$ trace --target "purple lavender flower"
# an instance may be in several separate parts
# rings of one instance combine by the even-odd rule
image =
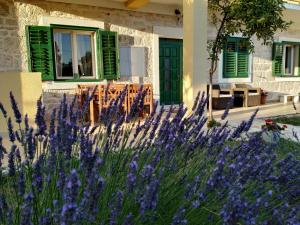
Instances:
[[[42,192],[43,188],[43,179],[42,168],[42,164],[44,160],[44,156],[42,154],[34,165],[34,169],[32,177],[32,185],[33,189],[40,193]]]
[[[16,174],[15,159],[15,151],[17,147],[16,145],[12,145],[10,152],[8,155],[8,162],[9,174],[10,176],[14,176]]]
[[[122,225],[133,225],[132,218],[133,220],[133,216],[132,213],[129,213],[126,217]]]
[[[23,196],[25,193],[26,186],[24,185],[26,185],[25,182],[25,176],[24,171],[22,168],[19,174],[18,185],[18,192],[19,196]]]
[[[39,225],[52,225],[53,223],[52,224],[51,214],[51,210],[52,209],[48,208],[47,207],[45,215],[40,217],[39,220]]]
[[[64,224],[73,224],[77,221],[78,213],[77,207],[78,209],[77,200],[79,192],[79,189],[81,185],[77,172],[74,168],[70,174],[67,180],[65,188],[63,194],[63,199],[64,203],[61,212],[61,223]]]
[[[110,220],[110,225],[116,225],[117,223],[117,217],[120,215],[123,203],[123,195],[122,191],[119,190],[116,195],[115,203],[110,207],[112,207],[111,211]]]
[[[129,172],[127,176],[127,183],[129,191],[132,191],[134,186],[135,186],[136,182],[136,174],[138,165],[136,159],[136,157],[129,165]]]
[[[5,119],[6,117],[7,119],[7,112],[4,107],[2,103],[0,101],[0,110],[2,113]]]
[[[10,100],[11,104],[14,114],[15,118],[17,123],[20,124],[22,121],[22,116],[18,107],[18,105],[11,91],[10,94]]]
[[[21,225],[33,225],[32,219],[33,209],[33,205],[32,207],[34,197],[32,193],[28,193],[30,194],[25,195],[24,200],[24,202],[21,207]]]
[[[6,148],[3,146],[2,139],[3,141],[2,136],[0,136],[0,169],[2,165],[2,161],[4,158],[4,154],[6,154],[7,153]]]
[[[36,135],[45,135],[45,132],[47,128],[45,120],[45,105],[44,107],[42,101],[41,97],[40,97],[37,102],[37,111],[35,119],[35,123],[37,124],[37,128],[38,128]]]
[[[232,97],[230,101],[229,101],[223,114],[221,117],[222,120],[225,120],[227,117],[229,113],[229,111],[232,107],[234,102],[234,98]]]
[[[180,208],[176,213],[173,218],[171,225],[187,225],[188,223],[187,219],[184,218],[184,217],[186,210],[185,208]]]
[[[33,128],[31,127],[25,135],[25,138],[27,146],[27,151],[29,159],[32,160],[34,159],[36,149],[36,145],[33,137]]]
[[[250,129],[255,118],[259,110],[258,108],[257,108],[248,121],[244,129],[245,132],[246,130],[246,132],[250,130],[248,129]]]
[[[9,116],[7,124],[9,133],[9,138],[12,143],[14,143],[15,139],[16,140],[14,131],[12,122],[10,117]]]

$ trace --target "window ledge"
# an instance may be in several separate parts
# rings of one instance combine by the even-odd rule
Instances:
[[[288,76],[286,77],[275,77],[275,81],[286,81],[291,82],[296,81],[300,82],[300,77],[299,76],[297,77],[292,77]]]
[[[222,83],[251,83],[251,77],[247,77],[249,78],[223,78],[219,79],[219,82]]]

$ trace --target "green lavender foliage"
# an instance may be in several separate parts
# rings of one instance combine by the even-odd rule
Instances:
[[[279,143],[267,144],[260,138],[263,131],[256,133],[249,133],[254,116],[233,130],[224,125],[207,130],[205,110],[207,101],[204,95],[198,95],[191,113],[182,105],[176,110],[172,107],[167,112],[163,107],[154,111],[150,116],[141,121],[138,116],[143,107],[144,92],[140,90],[128,115],[123,114],[121,107],[125,97],[126,89],[100,116],[100,124],[94,127],[86,123],[84,118],[87,110],[88,102],[81,108],[76,106],[76,99],[68,105],[66,98],[62,99],[60,107],[52,112],[50,124],[45,121],[45,108],[39,99],[37,106],[36,127],[31,127],[28,123],[28,117],[23,118],[17,113],[20,126],[16,128],[9,122],[9,129],[11,142],[10,146],[3,146],[1,137],[0,144],[1,171],[0,176],[0,224],[18,225],[23,224],[81,224],[119,224],[123,225],[136,224],[206,224],[298,224],[300,220],[299,210],[300,204],[300,170],[299,155],[295,149],[299,148],[299,143],[280,141]],[[3,161],[4,157],[8,160],[8,164]],[[9,120],[7,116],[3,119]]]

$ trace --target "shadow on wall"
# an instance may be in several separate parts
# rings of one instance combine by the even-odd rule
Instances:
[[[22,72],[24,73],[16,72],[0,72],[0,101],[4,106],[7,111],[13,122],[15,121],[14,115],[12,111],[11,106],[9,94],[10,90],[12,92],[18,104],[18,107],[21,113],[23,118],[27,114],[29,118],[29,123],[33,124],[35,119],[36,109],[37,100],[41,97],[42,93],[42,89],[41,74],[39,73],[34,73]],[[1,113],[0,118],[0,132],[7,132],[7,124]]]

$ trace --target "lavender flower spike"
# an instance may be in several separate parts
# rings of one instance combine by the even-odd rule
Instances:
[[[18,107],[18,105],[11,91],[10,94],[10,98],[11,104],[14,114],[16,121],[16,122],[20,124],[22,121],[22,116]]]
[[[13,129],[13,125],[11,119],[12,118],[8,118],[8,122],[7,123],[9,134],[9,138],[12,143],[16,140],[15,134]]]
[[[5,119],[6,117],[7,119],[7,112],[4,107],[2,103],[0,101],[0,110],[2,113]]]

